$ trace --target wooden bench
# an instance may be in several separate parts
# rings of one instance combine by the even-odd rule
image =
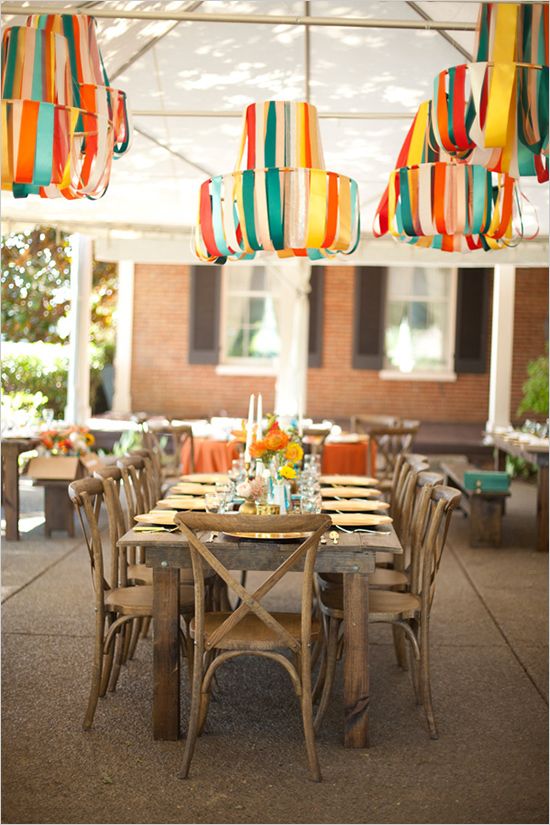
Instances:
[[[488,492],[467,490],[465,486],[464,475],[466,471],[476,471],[477,468],[466,461],[450,461],[441,463],[441,470],[446,478],[446,483],[459,489],[462,494],[462,506],[470,518],[470,547],[500,547],[502,537],[502,517],[505,511],[505,502],[510,493],[509,491],[495,492]]]

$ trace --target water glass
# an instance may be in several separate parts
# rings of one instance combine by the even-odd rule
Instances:
[[[219,513],[221,510],[222,501],[218,495],[213,493],[207,493],[205,496],[205,505],[207,512],[212,513]]]

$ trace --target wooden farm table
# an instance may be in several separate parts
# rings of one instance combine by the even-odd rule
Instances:
[[[12,438],[6,437],[1,439],[2,467],[2,483],[3,501],[6,526],[6,540],[19,540],[19,530],[18,526],[20,505],[19,492],[19,473],[18,460],[20,453],[32,450],[39,444],[39,440],[34,438]]]
[[[485,442],[493,445],[495,449],[495,463],[496,469],[504,469],[505,453],[520,458],[538,468],[537,515],[537,551],[548,552],[549,546],[549,454],[547,448],[514,442],[496,435],[488,434]]]
[[[315,569],[319,572],[344,573],[344,631],[345,635],[344,688],[344,746],[351,748],[363,748],[368,746],[369,677],[368,620],[368,576],[375,568],[375,552],[381,550],[402,554],[402,549],[394,531],[391,527],[387,533],[340,533],[337,546],[330,541],[319,546]],[[154,674],[153,715],[153,732],[156,739],[177,739],[180,734],[179,700],[180,692],[179,607],[179,570],[192,568],[188,544],[181,533],[149,533],[130,530],[119,541],[119,546],[139,546],[145,549],[145,563],[153,569],[153,607],[154,629],[153,664]],[[273,571],[296,549],[297,544],[232,539],[218,536],[208,547],[230,569]],[[296,570],[304,569],[297,565]]]

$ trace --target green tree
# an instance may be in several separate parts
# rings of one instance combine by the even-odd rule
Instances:
[[[67,339],[60,321],[67,317],[70,309],[70,277],[71,255],[69,235],[50,227],[39,226],[28,232],[19,232],[2,237],[2,274],[1,278],[2,318],[2,329],[4,340],[59,343]],[[92,341],[101,347],[105,347],[111,358],[114,341],[113,312],[116,306],[117,290],[117,276],[116,267],[113,263],[94,262],[91,309],[92,329]]]

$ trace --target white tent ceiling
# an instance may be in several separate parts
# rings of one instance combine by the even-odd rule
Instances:
[[[162,232],[177,236],[193,225],[196,214],[198,187],[207,174],[229,172],[235,163],[241,128],[241,118],[222,114],[240,112],[248,102],[265,99],[303,99],[308,73],[310,98],[322,113],[384,114],[373,119],[322,119],[321,126],[327,168],[355,177],[360,187],[363,231],[370,232],[374,211],[418,103],[430,95],[433,78],[440,69],[466,60],[460,49],[473,53],[474,31],[448,31],[454,45],[440,31],[419,29],[316,27],[287,24],[270,25],[201,21],[98,19],[98,38],[112,84],[126,90],[134,116],[135,135],[131,151],[115,163],[109,189],[101,201],[19,200],[3,195],[2,218],[9,223],[34,222],[93,228],[94,235],[132,230]],[[107,10],[169,13],[303,15],[306,4],[309,16],[420,21],[426,13],[435,20],[475,23],[479,5],[472,2],[419,2],[347,0],[338,4],[327,0],[263,2],[239,0],[152,2],[148,0],[117,0],[106,2],[35,2],[7,3],[4,8],[4,26],[25,20],[7,13],[5,8],[64,10],[93,14]],[[542,235],[547,236],[548,214],[548,189],[527,178],[522,183],[524,193],[538,209]],[[169,111],[208,112],[210,116],[170,117]],[[306,30],[309,34],[310,68],[306,73]]]

